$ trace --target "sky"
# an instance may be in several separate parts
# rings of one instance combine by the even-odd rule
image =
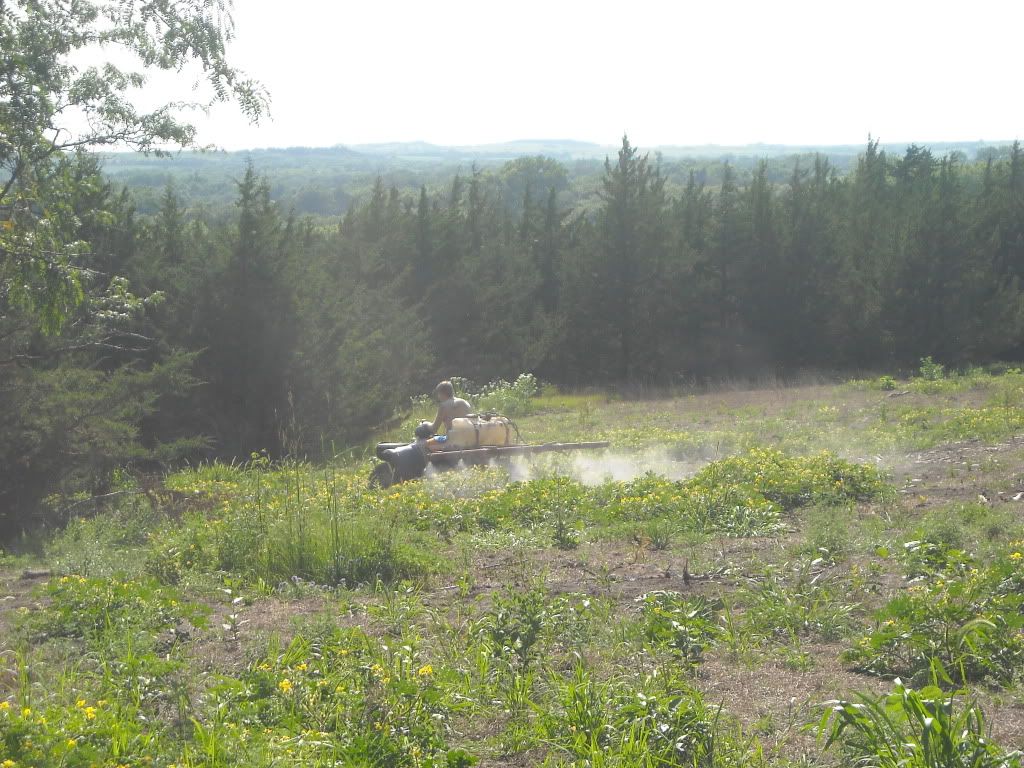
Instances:
[[[1022,0],[975,0],[971,2],[842,0],[697,0],[612,2],[569,0],[464,1],[348,0],[234,0],[236,37],[227,50],[231,62],[264,83],[272,98],[271,117],[252,127],[228,104],[195,118],[201,141],[229,149],[418,141],[449,145],[481,144],[520,139],[572,139],[614,146],[625,132],[638,146],[766,143],[796,145],[862,144],[870,135],[885,142],[1000,141],[1024,137],[1024,101],[1020,97]],[[175,81],[153,82],[151,93],[162,94]]]

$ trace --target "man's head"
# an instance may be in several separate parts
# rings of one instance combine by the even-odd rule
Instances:
[[[454,397],[454,388],[451,382],[446,380],[439,383],[436,387],[434,391],[435,398],[439,401],[445,401]]]

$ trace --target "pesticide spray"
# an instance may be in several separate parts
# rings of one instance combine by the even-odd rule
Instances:
[[[595,454],[552,454],[529,457],[515,457],[507,461],[491,462],[489,466],[476,467],[471,471],[439,471],[430,466],[424,474],[424,480],[434,497],[466,498],[502,488],[512,482],[522,482],[559,476],[570,478],[584,485],[593,486],[608,482],[627,482],[651,473],[673,481],[687,480],[713,459],[709,457],[674,457],[673,452],[664,447],[651,447],[630,451],[605,451]]]

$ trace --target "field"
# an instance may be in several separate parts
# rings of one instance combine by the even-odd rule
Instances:
[[[926,360],[919,377],[735,390],[628,401],[598,395],[545,394],[506,402],[527,441],[610,439],[610,452],[441,474],[386,490],[367,489],[368,461],[346,457],[329,466],[273,464],[258,455],[243,466],[205,466],[142,482],[126,477],[109,507],[78,519],[46,542],[43,556],[0,554],[0,766],[25,766],[705,766],[1021,766],[1024,741],[1024,375],[1016,369],[951,375]],[[418,411],[388,438],[406,434]]]

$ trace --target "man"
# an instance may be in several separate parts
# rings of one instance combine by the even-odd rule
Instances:
[[[470,403],[464,399],[455,397],[454,388],[450,381],[445,380],[439,383],[434,391],[434,397],[438,404],[437,414],[433,423],[432,428],[435,436],[443,425],[445,429],[445,434],[434,437],[427,443],[427,449],[432,451],[443,450],[453,419],[469,416],[472,411]]]

